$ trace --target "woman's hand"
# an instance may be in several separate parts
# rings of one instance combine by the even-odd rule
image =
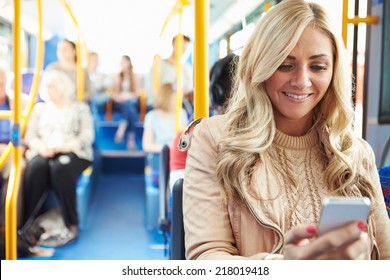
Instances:
[[[53,149],[50,149],[46,147],[40,147],[38,151],[38,154],[43,157],[46,158],[53,158],[55,155],[56,154]]]
[[[78,150],[82,149],[82,146],[79,140],[77,139],[73,139],[64,144],[60,146],[55,148],[54,151],[56,154],[63,153],[69,153],[74,152]]]
[[[317,227],[314,225],[304,225],[293,228],[285,235],[284,259],[364,259],[368,259],[369,255],[369,247],[368,236],[366,232],[366,223],[361,221],[362,222],[355,222],[336,229],[318,237],[317,234]]]

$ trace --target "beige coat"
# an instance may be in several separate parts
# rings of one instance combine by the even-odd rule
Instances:
[[[247,208],[241,207],[230,202],[225,206],[221,201],[220,188],[216,179],[216,168],[218,144],[223,134],[223,126],[226,121],[226,116],[216,116],[202,121],[194,130],[187,159],[183,195],[183,211],[185,234],[186,255],[187,259],[238,259],[242,258],[255,259],[262,259],[270,253],[283,253],[284,235],[282,227],[284,219],[282,200],[278,199],[261,203],[247,192],[248,186],[243,185]],[[390,259],[390,223],[384,203],[379,203],[369,227],[369,234],[371,240],[372,258]],[[254,179],[250,184],[262,187],[261,192],[272,196],[276,192],[261,181],[264,176],[259,168],[255,168]],[[371,178],[377,185],[376,199],[380,202],[384,202],[379,182],[378,174],[373,160],[370,165]]]

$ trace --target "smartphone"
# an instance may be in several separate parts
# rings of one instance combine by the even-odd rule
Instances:
[[[366,221],[368,217],[370,211],[371,203],[369,198],[365,197],[328,197],[323,200],[323,206],[321,212],[319,221],[318,230],[319,235],[325,234],[327,232],[349,223],[356,221]]]

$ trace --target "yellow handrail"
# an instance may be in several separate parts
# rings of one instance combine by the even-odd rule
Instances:
[[[19,54],[20,48],[20,0],[15,0],[15,12],[13,29],[14,39],[13,57],[14,61],[14,100],[14,124],[12,132],[12,143],[11,141],[0,159],[2,165],[8,157],[13,147],[14,147],[13,165],[11,170],[7,189],[5,211],[6,230],[5,234],[6,238],[6,259],[17,259],[17,206],[21,177],[21,173],[22,149],[20,145],[21,137],[25,130],[28,118],[31,112],[37,96],[39,86],[40,76],[43,64],[43,50],[42,27],[42,17],[41,0],[37,0],[38,18],[39,26],[37,40],[37,51],[34,76],[30,93],[30,99],[26,116],[21,116],[20,111],[20,95],[21,83]],[[19,125],[21,117],[23,121],[21,127]]]
[[[182,65],[180,60],[181,58],[183,46],[184,44],[183,35],[181,31],[182,23],[182,18],[183,8],[191,4],[189,0],[177,0],[174,6],[171,11],[166,18],[163,26],[160,33],[161,37],[168,23],[174,15],[178,14],[179,18],[178,35],[176,36],[175,43],[175,55],[176,75],[176,79],[177,83],[176,87],[175,104],[175,132],[178,132],[182,130],[182,126],[181,117],[183,98],[182,77]],[[153,67],[154,81],[153,86],[154,92],[157,92],[160,86],[160,82],[159,77],[160,76],[159,61],[160,58],[156,55],[154,60]]]
[[[175,132],[177,133],[183,129],[182,126],[181,115],[183,103],[182,71],[181,56],[184,43],[183,35],[181,32],[181,26],[182,10],[179,14],[180,19],[179,22],[179,32],[175,40],[175,53],[176,75],[176,80],[177,82],[175,100],[176,98],[175,115]]]
[[[82,66],[82,57],[81,44],[82,46],[81,34],[78,22],[68,3],[64,0],[60,0],[60,1],[70,16],[78,32],[78,39],[76,44],[77,60],[77,96],[78,100],[82,101],[84,97],[84,70]]]
[[[345,45],[346,47],[347,45],[347,40],[348,24],[358,25],[360,23],[372,24],[376,24],[380,21],[378,16],[374,16],[360,17],[356,16],[352,18],[348,18],[348,4],[349,6],[348,0],[343,0],[343,9],[342,18],[343,16],[342,23],[342,38]]]
[[[194,50],[194,89],[194,118],[205,117],[209,117],[209,88],[208,65],[208,33],[209,11],[208,0],[195,0],[195,27]]]
[[[26,120],[22,124],[22,136],[24,135],[27,125],[27,121],[29,118],[35,104],[38,93],[40,82],[43,66],[44,52],[43,29],[41,0],[37,0],[38,26],[39,26],[38,30],[36,46],[37,52],[36,51],[35,66],[33,80],[31,86],[29,94],[30,99],[27,105],[27,116]]]
[[[43,67],[43,61],[44,47],[42,29],[42,17],[41,0],[37,0],[38,14],[38,31],[36,43],[36,47],[37,51],[36,56],[34,74],[33,79],[29,95],[29,101],[26,108],[27,112],[25,112],[21,115],[22,119],[22,124],[21,128],[22,136],[24,135],[27,124],[28,119],[31,114],[38,92],[40,80],[41,75]],[[1,155],[0,158],[0,170],[2,169],[11,152],[12,148],[12,143],[9,143],[7,147]],[[13,110],[5,110],[0,112],[0,119],[10,119],[13,115]]]
[[[12,143],[14,147],[13,160],[13,165],[10,173],[9,184],[7,188],[5,211],[5,221],[6,227],[5,231],[6,251],[6,260],[15,260],[17,257],[17,201],[19,190],[21,171],[20,122],[20,95],[21,87],[20,64],[20,32],[21,28],[20,19],[20,0],[14,0],[14,11],[13,34],[13,54],[14,76],[14,111],[12,133]]]

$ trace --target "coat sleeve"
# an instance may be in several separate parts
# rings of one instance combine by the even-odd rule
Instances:
[[[222,202],[221,189],[217,181],[216,172],[217,155],[219,138],[221,134],[222,126],[210,121],[210,119],[203,119],[201,123],[196,126],[193,133],[186,163],[183,192],[183,213],[185,236],[186,259],[262,259],[269,254],[264,252],[260,252],[252,256],[246,257],[241,256],[237,248],[231,224],[231,216],[229,215],[228,206]]]
[[[185,232],[185,237],[186,255],[187,259],[222,259],[234,255],[238,255],[238,251],[234,245],[234,240],[230,223],[227,206],[222,203],[220,192],[216,177],[217,145],[211,134],[207,124],[207,120],[203,120],[195,129],[192,136],[191,143],[187,158],[183,192],[183,212]]]
[[[378,172],[377,168],[375,164],[375,156],[373,151],[371,147],[365,142],[366,149],[370,155],[370,161],[369,166],[370,178],[374,184],[374,200],[375,198],[373,218],[375,225],[374,229],[374,233],[380,256],[380,259],[390,259],[390,220],[386,209],[385,202],[381,186]]]

